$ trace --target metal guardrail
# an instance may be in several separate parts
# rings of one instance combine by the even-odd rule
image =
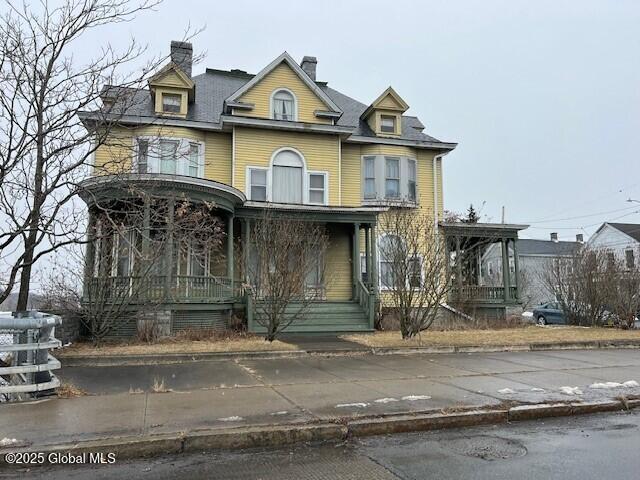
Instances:
[[[54,389],[60,385],[58,378],[50,372],[61,367],[60,362],[49,354],[49,349],[61,347],[61,342],[55,338],[55,326],[62,324],[60,316],[34,311],[12,313],[0,313],[0,401],[8,401],[23,400]]]

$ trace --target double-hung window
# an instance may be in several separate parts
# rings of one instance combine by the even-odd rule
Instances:
[[[250,199],[256,201],[267,201],[267,169],[262,169],[252,168],[249,169],[250,195]]]
[[[160,140],[160,173],[171,174],[176,174],[177,153],[179,142],[174,140]]]
[[[182,96],[180,94],[176,94],[162,93],[162,111],[166,113],[180,113],[181,109]]]
[[[385,157],[385,198],[396,198],[400,197],[400,159],[395,157]]]
[[[412,159],[407,159],[407,196],[410,201],[415,202],[417,197],[416,186],[416,161]]]
[[[408,270],[408,286],[411,288],[422,288],[422,258],[415,256],[409,259]]]
[[[392,115],[381,115],[380,120],[380,131],[384,133],[396,133],[396,117]]]
[[[199,144],[195,143],[190,143],[189,146],[188,169],[188,175],[195,177],[199,176],[200,155],[200,151]]]
[[[309,203],[324,205],[326,198],[326,178],[324,173],[309,173]]]
[[[149,153],[149,143],[148,139],[140,138],[137,141],[137,173],[148,173],[149,169],[148,163]]]
[[[376,199],[376,180],[375,171],[376,157],[364,157],[364,199]]]

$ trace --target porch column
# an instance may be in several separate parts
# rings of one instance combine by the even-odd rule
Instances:
[[[234,290],[234,257],[233,253],[234,241],[234,215],[230,214],[228,218],[227,235],[227,275],[230,279],[231,296],[233,296]]]
[[[371,224],[370,234],[371,236],[371,261],[370,259],[371,267],[371,283],[372,287],[371,291],[376,292],[378,291],[378,276],[377,245],[376,224]]]
[[[165,266],[165,299],[170,297],[172,282],[173,265],[174,261],[174,226],[175,204],[175,200],[173,197],[168,199],[167,226],[167,236],[165,248],[166,259]]]
[[[249,283],[248,265],[249,267],[249,237],[250,219],[241,219],[241,223],[242,245],[241,249],[243,256],[243,275],[245,283]]]
[[[90,282],[94,275],[99,276],[99,272],[94,272],[96,251],[95,250],[96,222],[95,215],[89,209],[89,217],[86,238],[87,241],[86,246],[86,259],[84,267],[84,282],[85,288],[89,288]]]
[[[150,199],[146,194],[144,198],[143,213],[142,238],[142,257],[146,263],[150,258]]]
[[[359,259],[360,233],[360,223],[354,223],[353,243],[352,264],[353,294],[353,299],[357,298],[358,291],[357,287],[358,283],[359,267],[360,260]]]
[[[517,239],[511,239],[513,245],[514,265],[515,280],[516,292],[516,296],[515,300],[519,301],[521,296],[520,293],[520,283],[519,266],[517,246]]]
[[[456,271],[458,290],[458,296],[462,295],[462,289],[463,285],[462,280],[462,266],[461,251],[461,247],[460,236],[455,236],[456,246]]]
[[[367,284],[371,285],[371,238],[370,233],[371,235],[371,229],[370,225],[365,224],[364,231],[365,229],[365,262],[367,278]]]
[[[502,273],[503,277],[504,297],[505,302],[508,302],[510,299],[510,276],[509,259],[508,244],[507,239],[503,238],[501,239],[502,251]]]

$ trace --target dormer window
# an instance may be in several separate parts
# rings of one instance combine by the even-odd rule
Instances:
[[[393,115],[381,115],[380,131],[384,133],[396,133],[396,121],[397,117]]]
[[[272,118],[276,120],[295,121],[297,117],[295,96],[290,91],[282,89],[275,92],[272,97]]]
[[[165,113],[180,113],[181,109],[182,95],[178,94],[162,93],[162,111]]]

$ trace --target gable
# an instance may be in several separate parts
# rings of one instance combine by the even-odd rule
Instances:
[[[385,109],[403,112],[407,110],[408,108],[407,104],[390,88],[386,91],[385,91],[381,97],[373,103],[373,107],[376,108]]]
[[[153,87],[158,86],[163,86],[177,88],[183,88],[190,89],[194,87],[194,83],[185,73],[181,71],[179,67],[173,63],[169,63],[164,67],[149,80],[149,85]]]
[[[589,239],[588,246],[595,249],[606,248],[610,248],[614,250],[623,250],[628,247],[637,246],[638,242],[627,234],[610,225],[605,224]]]
[[[287,63],[281,62],[247,91],[238,98],[239,102],[254,105],[253,109],[249,111],[243,110],[237,113],[244,116],[263,118],[271,118],[271,95],[280,88],[285,88],[293,93],[297,101],[298,121],[312,123],[325,123],[330,124],[332,120],[325,118],[319,118],[315,115],[315,111],[325,111],[331,109],[329,105],[319,98],[316,94],[292,69]]]

